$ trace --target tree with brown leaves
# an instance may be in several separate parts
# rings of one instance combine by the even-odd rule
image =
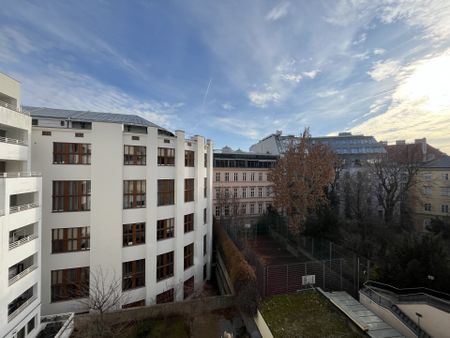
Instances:
[[[309,129],[305,129],[296,142],[289,144],[286,152],[283,157],[279,160],[276,167],[271,170],[270,178],[273,183],[273,187],[274,203],[275,207],[282,211],[287,215],[289,228],[294,234],[298,234],[302,231],[307,216],[314,211],[321,205],[328,202],[326,193],[329,186],[334,182],[335,174],[335,167],[338,160],[336,154],[329,148],[325,145],[318,143],[312,143]]]

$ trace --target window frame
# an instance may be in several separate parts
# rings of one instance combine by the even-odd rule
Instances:
[[[145,166],[146,164],[146,146],[136,145],[124,145],[124,165],[140,165]]]
[[[79,143],[71,142],[73,143],[65,142],[53,142],[53,164],[58,165],[69,165],[67,164],[76,165],[91,165],[91,143]],[[76,146],[79,149],[75,149]]]
[[[185,167],[195,167],[195,151],[191,150],[185,150]]]
[[[163,219],[157,220],[157,241],[173,238],[175,237],[175,219],[173,218],[169,218],[167,219]]]
[[[51,229],[51,243],[52,254],[72,252],[83,251],[90,251],[90,225],[85,227],[58,228]],[[76,232],[76,237],[72,237],[75,230]],[[84,248],[83,247],[83,243],[87,243]],[[73,246],[74,241],[77,245]],[[69,245],[70,242],[72,245]],[[72,249],[69,249],[70,246]],[[77,249],[73,249],[75,247]]]
[[[184,202],[186,203],[195,201],[194,200],[194,193],[195,183],[194,178],[185,178],[184,181]]]
[[[184,270],[186,270],[193,266],[194,266],[194,243],[192,243],[185,246],[184,247]]]
[[[157,189],[158,187],[157,196],[157,205],[159,206],[174,205],[175,203],[175,180],[173,179],[159,179],[157,182]]]
[[[170,278],[174,276],[174,251],[170,251],[159,255],[157,255],[156,266],[157,274],[156,276],[157,282]]]
[[[175,166],[175,158],[176,154],[175,152],[175,148],[163,147],[158,147],[157,154],[157,165],[160,166]]]
[[[122,243],[123,247],[135,246],[138,245],[145,244],[145,235],[146,229],[145,222],[137,222],[135,223],[128,223],[122,225]]]
[[[55,180],[52,183],[52,213],[86,211],[90,211],[91,193],[91,180]]]
[[[186,233],[194,231],[194,213],[192,213],[184,215],[184,233]]]
[[[138,288],[145,287],[145,259],[139,259],[141,260],[128,261],[122,263],[122,291],[132,290]]]
[[[123,180],[123,209],[146,208],[146,180]]]

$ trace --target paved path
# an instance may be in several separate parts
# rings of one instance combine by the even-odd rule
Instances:
[[[405,337],[396,330],[367,308],[352,297],[347,293],[343,291],[335,292],[321,292],[335,305],[351,319],[354,323],[368,334],[368,336],[375,338],[396,338]]]

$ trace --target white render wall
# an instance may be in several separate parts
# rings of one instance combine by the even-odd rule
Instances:
[[[0,129],[6,130],[7,142],[3,138],[0,143],[0,161],[5,163],[5,173],[0,173],[0,337],[14,337],[25,326],[25,337],[35,337],[39,331],[40,321],[40,305],[41,301],[40,292],[41,266],[40,240],[41,236],[41,177],[35,175],[29,176],[30,160],[31,118],[27,115],[0,105]],[[20,104],[20,83],[0,73],[0,94],[6,96]],[[35,205],[24,208],[20,211],[10,210],[10,196],[27,193],[32,194]],[[30,287],[34,290],[33,297],[14,312],[8,317],[8,305]],[[33,257],[33,263],[31,267],[10,280],[9,268],[31,256]],[[26,236],[20,240],[15,240],[10,244],[10,232],[26,226],[32,236]],[[26,329],[27,323],[35,316],[35,327],[29,334]],[[12,143],[11,138],[23,141],[20,145]]]
[[[186,141],[184,132],[178,130],[175,137],[158,135],[158,128],[148,127],[148,134],[123,132],[123,124],[96,122],[92,122],[92,130],[47,127],[60,125],[51,120],[39,119],[39,127],[33,127],[32,138],[33,170],[43,172],[43,230],[42,311],[44,315],[62,312],[87,310],[76,300],[51,303],[51,270],[89,266],[93,273],[99,266],[117,279],[122,279],[122,263],[142,259],[146,260],[145,287],[126,291],[126,303],[145,299],[147,305],[154,303],[158,294],[174,287],[176,292],[176,300],[183,300],[183,281],[195,275],[195,287],[200,289],[203,284],[203,265],[207,263],[208,279],[210,275],[210,258],[212,246],[212,212],[211,208],[212,158],[212,143],[199,136]],[[53,180],[91,180],[91,211],[52,213],[52,184]],[[51,254],[51,229],[77,227],[90,226],[90,251],[85,251]],[[53,142],[91,143],[91,165],[53,164]],[[146,208],[123,209],[123,180],[146,180]],[[126,247],[122,247],[122,225],[135,222],[146,222],[145,244]],[[175,179],[175,205],[157,207],[157,179]],[[159,282],[156,281],[156,255],[174,250],[174,276]],[[137,145],[146,146],[146,166],[124,165],[124,145]],[[156,241],[157,219],[175,218],[175,238]],[[176,166],[157,166],[157,146],[175,148]],[[195,178],[194,202],[184,203],[184,178]],[[194,242],[194,266],[184,270],[184,246]],[[194,213],[194,231],[184,235],[184,214]],[[195,150],[195,168],[185,167],[184,150]],[[208,242],[208,255],[203,256],[203,234],[207,234]],[[203,198],[203,188],[204,176],[209,180],[207,198]],[[208,225],[203,224],[203,208],[208,208]],[[208,168],[204,167],[204,152],[208,153]],[[42,136],[42,130],[51,131],[51,136]],[[75,132],[84,134],[83,138],[75,137]],[[132,136],[139,136],[140,140],[132,140]],[[163,142],[170,139],[170,144]]]

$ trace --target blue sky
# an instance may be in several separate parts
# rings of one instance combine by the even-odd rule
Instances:
[[[23,104],[61,108],[138,114],[171,130],[182,129],[191,135],[198,134],[214,139],[215,147],[228,146],[245,149],[258,140],[278,129],[287,134],[297,134],[309,125],[313,135],[326,135],[346,130],[374,135],[380,140],[412,139],[426,137],[431,144],[450,153],[450,4],[446,1],[431,0],[275,1],[67,1],[5,1],[0,14],[0,70],[22,81]]]

